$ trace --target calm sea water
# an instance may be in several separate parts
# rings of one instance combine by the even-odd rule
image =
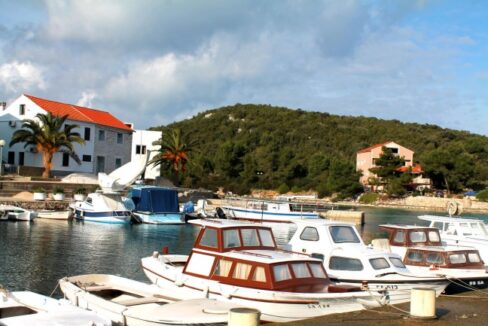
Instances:
[[[169,247],[171,253],[188,254],[200,228],[192,225],[167,226],[135,225],[124,226],[87,223],[56,221],[37,219],[34,223],[16,222],[0,222],[0,284],[11,290],[29,290],[48,295],[55,289],[58,279],[66,276],[90,273],[108,273],[143,281],[148,281],[140,268],[140,259],[165,246]],[[386,235],[378,229],[378,225],[384,223],[416,224],[421,225],[426,224],[415,217],[426,213],[392,209],[365,209],[366,223],[361,230],[363,237],[367,243],[374,238]],[[294,226],[272,226],[279,243],[285,243],[294,232]]]

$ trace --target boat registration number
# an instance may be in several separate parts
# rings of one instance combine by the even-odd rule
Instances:
[[[377,289],[388,290],[398,290],[398,285],[383,285],[377,284],[379,285],[375,285],[376,290]]]
[[[475,286],[476,285],[483,285],[486,283],[482,280],[477,280],[479,281],[469,281],[469,285]]]

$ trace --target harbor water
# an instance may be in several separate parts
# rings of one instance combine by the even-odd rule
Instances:
[[[111,225],[47,220],[37,219],[34,223],[16,222],[0,222],[0,284],[10,290],[29,290],[50,295],[56,287],[58,279],[67,276],[92,273],[104,273],[117,275],[147,282],[146,278],[141,269],[140,259],[168,246],[170,253],[187,254],[191,249],[200,227],[189,224],[185,225]],[[380,208],[382,209],[364,209],[366,216],[366,223],[360,230],[367,244],[374,238],[383,237],[387,234],[378,229],[378,225],[388,223],[425,225],[425,221],[417,219],[418,215],[427,214],[422,212]],[[279,243],[285,243],[294,232],[294,227],[290,225],[274,224],[272,228]],[[484,216],[469,215],[479,218]]]

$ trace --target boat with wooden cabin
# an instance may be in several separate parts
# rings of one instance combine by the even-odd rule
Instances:
[[[333,284],[328,277],[323,267],[321,260],[312,258],[307,255],[285,251],[277,248],[271,228],[260,223],[245,223],[240,221],[214,219],[210,220],[195,220],[189,222],[202,227],[190,255],[155,254],[142,259],[143,270],[152,282],[180,299],[207,298],[217,299],[260,310],[262,321],[275,322],[292,321],[336,313],[355,311],[379,306],[387,302],[387,291],[362,291],[359,287]]]

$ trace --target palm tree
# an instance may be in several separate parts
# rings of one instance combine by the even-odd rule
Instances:
[[[193,141],[186,140],[186,135],[182,133],[180,129],[169,129],[162,132],[162,136],[160,140],[153,142],[153,145],[157,145],[161,146],[160,152],[147,163],[156,166],[160,166],[169,165],[175,176],[178,176],[180,172],[182,173],[186,172],[189,161],[188,153],[192,151],[197,142]]]
[[[42,177],[47,178],[50,176],[50,172],[52,168],[52,160],[55,153],[59,152],[68,153],[78,164],[82,164],[77,154],[75,153],[73,143],[85,144],[78,132],[72,131],[80,126],[68,124],[63,126],[68,116],[53,116],[51,113],[45,114],[40,113],[35,116],[39,121],[29,119],[23,120],[22,129],[15,131],[9,145],[12,146],[18,143],[25,143],[24,148],[32,145],[36,147],[38,151],[43,154],[43,160],[44,170]]]

